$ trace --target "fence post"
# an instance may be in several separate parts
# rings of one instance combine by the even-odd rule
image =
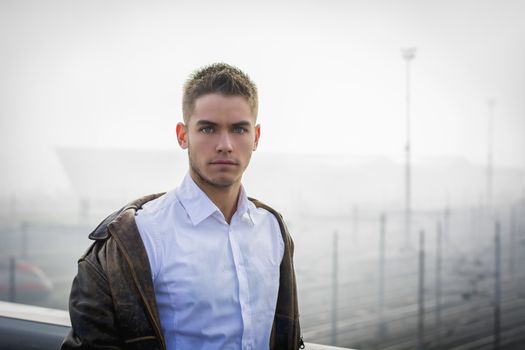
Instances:
[[[379,263],[378,286],[378,328],[377,332],[379,338],[382,339],[386,334],[386,324],[384,318],[384,304],[385,270],[385,244],[386,222],[386,215],[383,211],[380,216],[380,228],[379,251]]]
[[[353,222],[353,235],[354,243],[357,247],[359,244],[359,210],[358,206],[354,206],[353,209],[353,216],[352,214]]]
[[[28,233],[29,225],[27,221],[23,220],[20,227],[21,231],[21,255],[23,258],[27,258],[28,254]]]
[[[9,259],[9,301],[14,302],[16,302],[16,258],[12,255]]]
[[[493,349],[498,350],[500,347],[500,322],[501,314],[500,310],[501,298],[501,244],[500,238],[501,232],[500,222],[496,220],[495,225],[495,265],[494,306],[494,340]]]
[[[444,221],[442,231],[443,237],[444,235],[445,242],[450,242],[451,237],[450,236],[450,225],[451,211],[449,205],[447,204],[444,210]]]
[[[425,234],[423,230],[421,230],[419,240],[419,267],[418,290],[418,324],[417,347],[418,350],[424,350],[424,345],[423,343],[424,339],[424,275],[425,265],[424,238]]]
[[[470,239],[472,243],[472,245],[470,249],[471,256],[476,257],[479,246],[480,236],[479,223],[478,210],[475,204],[470,209]]]
[[[441,224],[438,220],[437,224],[436,241],[436,267],[435,296],[436,303],[435,324],[436,322],[435,338],[436,348],[440,348],[441,336],[441,283],[442,261],[442,229]]]
[[[517,243],[516,240],[516,222],[515,209],[512,205],[510,210],[509,237],[509,249],[510,247],[509,256],[509,270],[512,282],[514,282],[515,272],[515,247]]]
[[[338,235],[337,231],[334,231],[333,238],[333,251],[332,274],[332,310],[331,329],[332,331],[331,335],[332,341],[332,345],[337,345],[337,317],[338,295]]]

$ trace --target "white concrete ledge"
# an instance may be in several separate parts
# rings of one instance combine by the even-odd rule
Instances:
[[[63,310],[46,308],[42,307],[23,304],[0,301],[0,316],[25,320],[43,323],[46,323],[70,327],[71,326],[69,314],[67,311]]]

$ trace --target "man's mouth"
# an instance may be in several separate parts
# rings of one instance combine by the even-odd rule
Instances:
[[[218,159],[220,160],[215,160],[210,162],[210,164],[215,165],[238,165],[238,163],[236,161],[227,159]]]

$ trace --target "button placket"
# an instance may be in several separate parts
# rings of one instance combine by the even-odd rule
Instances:
[[[236,233],[237,231],[233,229],[231,224],[229,230],[230,243],[231,243],[234,260],[235,268],[239,284],[239,300],[243,324],[243,331],[242,344],[243,349],[251,347],[252,332],[251,311],[248,304],[250,294],[244,258],[241,247],[239,245]]]

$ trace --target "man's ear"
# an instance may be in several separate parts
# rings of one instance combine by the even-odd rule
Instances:
[[[188,142],[187,140],[188,136],[187,132],[187,128],[185,124],[181,122],[179,122],[176,127],[176,130],[177,140],[179,144],[182,149],[187,149],[188,147]]]
[[[260,126],[258,123],[255,127],[255,138],[254,142],[253,151],[255,151],[257,149],[260,136]]]

